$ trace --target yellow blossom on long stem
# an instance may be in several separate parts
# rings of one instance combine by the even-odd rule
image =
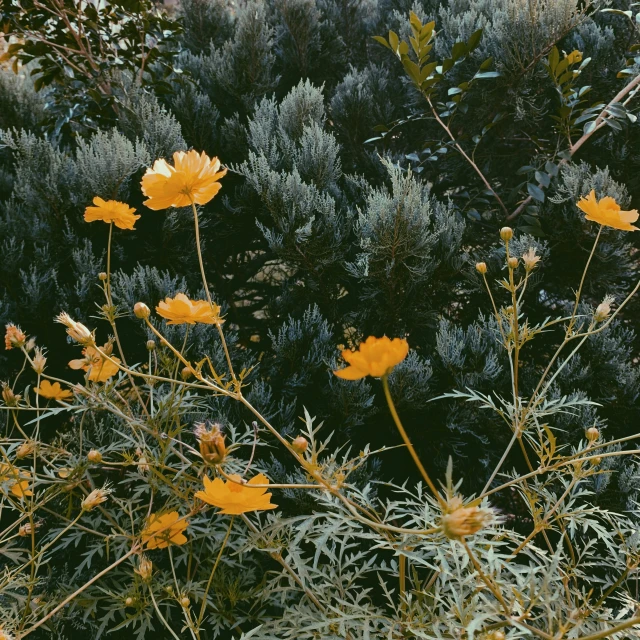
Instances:
[[[59,382],[50,383],[48,380],[42,380],[39,387],[35,387],[34,391],[43,397],[49,399],[53,399],[58,401],[70,399],[74,394],[69,390],[62,388]]]
[[[168,324],[172,325],[204,323],[205,324],[221,324],[225,321],[220,318],[220,307],[203,300],[190,300],[184,293],[179,293],[173,298],[168,297],[156,306],[156,312],[162,317],[168,320]]]
[[[200,155],[195,149],[188,152],[177,151],[173,156],[174,166],[169,164],[163,159],[157,159],[152,168],[147,169],[141,183],[143,193],[148,199],[143,203],[148,207],[155,210],[165,209],[171,207],[184,207],[193,204],[203,205],[209,202],[217,194],[221,187],[219,181],[227,172],[227,168],[221,169],[220,161],[216,158],[209,158],[203,151]]]
[[[580,209],[586,214],[586,220],[594,221],[601,225],[620,230],[627,231],[637,231],[639,228],[630,224],[638,220],[639,214],[637,210],[623,211],[614,198],[607,196],[599,200],[596,199],[595,192],[593,189],[587,196],[578,201],[577,206]]]
[[[394,367],[405,359],[410,349],[406,340],[398,338],[392,340],[385,336],[380,339],[370,335],[365,342],[361,343],[356,351],[346,350],[342,351],[342,357],[351,366],[334,371],[335,376],[348,380],[357,380],[368,376],[381,377],[390,373]]]
[[[233,475],[225,482],[218,478],[211,481],[208,477],[204,476],[204,491],[196,492],[195,497],[221,509],[220,514],[237,515],[248,512],[274,509],[278,506],[271,503],[272,494],[263,487],[252,487],[252,485],[268,485],[269,481],[263,474],[259,474],[244,484],[239,475]]]
[[[90,206],[85,209],[84,219],[86,222],[101,221],[115,224],[119,229],[133,230],[136,220],[140,218],[140,215],[134,215],[136,209],[130,207],[125,203],[113,200],[106,201],[99,197],[94,197],[93,202],[94,206]]]
[[[173,511],[165,514],[152,514],[146,527],[142,534],[142,541],[148,549],[159,549],[168,547],[170,544],[181,545],[186,543],[187,539],[183,532],[187,529],[189,523],[185,518],[181,518],[177,511]]]

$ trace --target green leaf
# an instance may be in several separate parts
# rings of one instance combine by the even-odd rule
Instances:
[[[453,45],[452,50],[451,56],[455,62],[468,52],[466,43],[462,42],[458,42]]]
[[[474,79],[487,79],[500,77],[500,73],[496,71],[492,71],[488,72],[479,72],[475,74]]]
[[[527,183],[527,189],[530,196],[534,199],[540,202],[545,202],[545,195],[541,188],[536,185],[532,183]]]
[[[375,41],[389,49],[391,49],[391,47],[385,38],[381,36],[372,36]]]
[[[471,51],[475,49],[479,44],[481,40],[482,36],[482,29],[479,29],[472,34],[467,42],[468,49]]]
[[[548,62],[549,67],[555,76],[555,71],[559,62],[559,52],[558,47],[554,46],[549,53]]]
[[[396,33],[392,31],[389,31],[388,41],[389,41],[390,48],[396,53],[398,49],[399,39]]]
[[[545,173],[539,172],[541,171],[536,171],[535,173],[535,177],[538,182],[545,188],[549,187],[550,183],[550,176]]]

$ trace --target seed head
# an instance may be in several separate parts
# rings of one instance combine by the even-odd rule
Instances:
[[[80,344],[85,345],[85,346],[94,344],[94,337],[87,327],[81,323],[73,321],[68,314],[63,312],[56,317],[55,321],[67,327],[67,334],[74,340]]]
[[[156,346],[156,344],[154,340],[149,340],[146,342],[146,346],[147,350],[151,351],[155,350]]]
[[[17,406],[21,398],[21,395],[15,394],[8,384],[3,382],[2,385],[2,397],[4,401],[7,406]]]
[[[507,262],[509,268],[512,269],[516,269],[518,266],[518,262],[519,262],[517,258],[512,256],[511,258],[510,256]]]
[[[43,353],[42,349],[36,347],[34,356],[32,362],[32,367],[36,374],[41,375],[44,371],[47,360]]]
[[[214,464],[217,464],[223,461],[227,453],[224,435],[222,434],[221,425],[208,422],[196,424],[194,432],[199,443],[199,448],[203,459]]]
[[[35,448],[35,443],[32,441],[28,441],[21,444],[18,448],[16,452],[16,458],[21,459],[28,457],[34,452]]]
[[[20,348],[24,346],[27,338],[25,333],[19,327],[12,323],[6,324],[5,343],[5,348],[8,350],[15,348]]]
[[[140,576],[142,580],[146,582],[150,580],[153,571],[153,567],[152,563],[146,556],[142,555],[139,562],[138,567],[134,569],[134,572]]]

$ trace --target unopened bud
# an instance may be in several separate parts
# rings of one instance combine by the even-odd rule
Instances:
[[[510,241],[513,237],[513,232],[512,228],[506,226],[500,229],[500,236],[503,241],[506,242]]]
[[[602,461],[602,458],[598,456],[599,457],[593,457],[589,458],[590,463],[594,466],[594,467],[599,465]]]
[[[41,375],[44,371],[47,360],[40,348],[36,348],[34,356],[32,362],[32,367],[36,374]]]
[[[156,344],[154,340],[149,340],[146,342],[146,346],[147,350],[151,351],[155,350],[156,346]]]
[[[102,281],[106,281],[108,277],[107,273],[105,272],[100,272],[98,275],[99,280]]]
[[[307,449],[309,444],[307,439],[302,436],[298,436],[292,441],[291,445],[295,452],[299,454],[304,453]]]
[[[611,305],[614,300],[611,296],[607,296],[603,301],[597,308],[594,315],[594,320],[597,322],[602,322],[607,319],[611,311]]]
[[[184,596],[180,599],[180,605],[181,603],[182,607],[186,609],[187,608],[190,606],[190,600],[188,597]]]
[[[134,306],[134,314],[137,318],[142,319],[149,318],[151,312],[149,308],[145,303],[141,302],[137,302]]]
[[[599,438],[600,434],[599,430],[595,427],[590,427],[590,428],[586,430],[586,436],[588,441],[590,442],[594,442]]]
[[[89,451],[87,455],[87,459],[92,463],[96,464],[102,462],[103,458],[101,453],[97,450],[93,449]]]
[[[185,366],[181,371],[181,378],[185,381],[192,377],[193,376],[193,372],[191,368],[192,367]]]
[[[19,460],[27,457],[34,453],[35,447],[35,442],[29,441],[21,444],[16,451],[16,456]]]
[[[489,635],[490,640],[505,640],[505,633],[499,630],[497,630],[492,633]]]
[[[33,530],[32,526],[30,523],[26,523],[20,527],[18,532],[20,537],[25,537],[30,536]]]
[[[134,603],[134,599],[131,597],[127,597],[125,600],[125,606],[130,607],[132,607]]]
[[[6,383],[2,383],[3,387],[2,392],[2,397],[4,401],[7,406],[17,406],[21,398],[21,395],[15,394],[11,388]]]
[[[480,262],[476,263],[475,267],[478,273],[482,274],[480,275],[485,275],[487,272],[487,266],[485,262]]]
[[[518,266],[518,259],[515,257],[510,257],[507,262],[509,268],[512,269],[516,269]]]

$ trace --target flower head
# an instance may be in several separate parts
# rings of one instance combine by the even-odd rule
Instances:
[[[32,496],[33,492],[29,489],[31,474],[30,472],[21,470],[11,464],[0,463],[0,483],[7,483],[9,490],[15,497],[22,498]]]
[[[169,165],[164,159],[156,160],[152,168],[147,169],[141,183],[143,194],[149,198],[143,204],[154,210],[159,210],[171,207],[184,207],[193,204],[206,204],[217,194],[221,187],[219,180],[226,174],[227,170],[221,168],[220,161],[216,158],[210,159],[203,151],[200,155],[194,150],[185,153],[181,151],[175,152],[173,156],[174,166]]]
[[[409,348],[407,341],[399,338],[390,339],[385,336],[381,338],[371,336],[361,343],[356,351],[344,350],[342,356],[350,366],[333,372],[335,375],[346,380],[357,380],[370,375],[374,377],[381,377],[390,373],[392,369],[406,358]]]
[[[491,512],[485,509],[481,509],[476,506],[465,507],[461,498],[455,495],[448,503],[441,521],[442,529],[445,535],[451,539],[459,539],[473,534],[482,529],[491,518]]]
[[[187,542],[187,538],[182,533],[187,529],[189,522],[180,516],[176,510],[162,515],[152,514],[150,518],[147,526],[142,533],[142,542],[146,545],[148,549],[159,549],[168,547],[170,544],[181,545]]]
[[[43,373],[47,360],[42,349],[37,346],[32,361],[32,367],[37,374],[40,375]]]
[[[220,307],[214,304],[210,305],[207,301],[201,300],[190,300],[184,293],[179,293],[173,298],[167,298],[156,306],[156,312],[162,317],[168,320],[167,324],[171,325],[204,323],[205,324],[221,324],[224,322],[220,317]]]
[[[151,578],[153,567],[152,563],[146,556],[142,555],[140,559],[138,567],[134,569],[134,572],[139,575],[146,582]]]
[[[84,358],[80,359],[75,359],[69,362],[69,366],[73,369],[77,370],[81,369],[88,373],[88,380],[95,382],[105,382],[110,378],[117,373],[120,359],[114,356],[110,356],[111,359],[107,359],[94,346],[86,346],[82,352]],[[102,351],[108,354],[111,349],[111,344],[108,343],[102,347]]]
[[[586,215],[586,219],[615,229],[627,231],[635,231],[639,228],[630,224],[638,220],[639,215],[637,210],[623,211],[614,198],[606,196],[599,200],[596,200],[595,191],[592,189],[588,196],[584,197],[577,203],[577,207],[583,211]]]
[[[194,432],[199,443],[199,448],[203,459],[215,464],[222,462],[226,455],[226,448],[225,439],[218,424],[212,424],[207,421],[207,423],[196,423]]]
[[[60,401],[69,399],[73,395],[71,391],[62,388],[59,382],[50,383],[48,380],[42,380],[39,387],[34,389],[37,394],[45,398]]]
[[[611,311],[611,306],[615,299],[611,296],[605,296],[605,297],[602,303],[598,305],[594,314],[594,318],[596,322],[602,322],[607,319]]]
[[[540,256],[536,255],[536,250],[534,247],[530,247],[522,256],[522,260],[525,266],[526,271],[530,271],[534,269],[541,258]]]
[[[58,315],[55,319],[55,321],[62,324],[67,327],[67,333],[72,339],[81,344],[86,345],[92,344],[94,341],[94,337],[87,327],[81,323],[73,321],[68,314],[63,312]]]
[[[114,223],[118,228],[122,229],[133,230],[136,220],[140,218],[140,215],[134,215],[136,209],[130,207],[126,204],[118,201],[112,200],[106,201],[99,197],[95,197],[93,200],[94,207],[90,206],[85,209],[84,218],[86,222],[103,221],[106,223]]]
[[[109,495],[113,492],[106,484],[103,488],[95,489],[82,501],[81,506],[84,511],[89,511],[99,505],[103,503],[107,500]]]
[[[204,476],[204,491],[196,492],[195,497],[221,509],[220,514],[236,515],[249,512],[273,509],[278,506],[271,503],[272,494],[268,492],[266,488],[253,488],[252,485],[268,485],[269,481],[263,474],[259,474],[243,484],[240,476],[236,475],[230,476],[231,480],[224,482],[219,477],[211,481],[208,477]]]
[[[5,349],[8,350],[15,348],[19,348],[25,345],[27,337],[25,333],[17,326],[12,323],[6,324],[5,343]]]

